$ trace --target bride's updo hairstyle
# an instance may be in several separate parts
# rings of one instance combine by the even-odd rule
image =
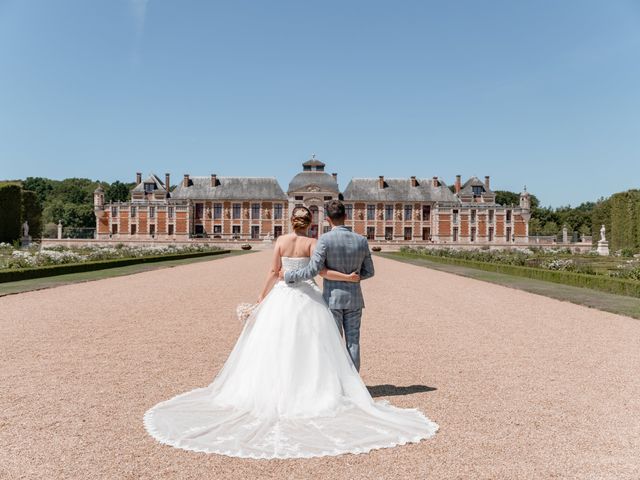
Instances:
[[[291,221],[294,230],[304,230],[308,228],[312,221],[312,215],[309,209],[303,206],[299,206],[294,208],[292,212]]]

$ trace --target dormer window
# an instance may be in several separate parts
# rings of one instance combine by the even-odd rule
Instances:
[[[479,196],[483,194],[484,188],[483,187],[478,185],[479,186],[472,186],[473,194],[475,196]]]
[[[145,193],[151,193],[153,192],[155,188],[155,184],[153,183],[144,183],[144,189]]]

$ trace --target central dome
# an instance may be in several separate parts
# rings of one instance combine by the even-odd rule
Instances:
[[[335,176],[329,174],[324,171],[325,164],[315,158],[314,154],[311,159],[303,163],[303,172],[298,173],[289,184],[287,193],[290,194],[294,192],[302,192],[309,191],[310,187],[317,187],[319,191],[335,193],[339,193],[339,188]]]

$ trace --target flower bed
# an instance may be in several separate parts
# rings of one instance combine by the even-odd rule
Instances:
[[[640,281],[629,278],[621,278],[611,275],[591,273],[584,273],[566,270],[566,263],[564,271],[558,263],[558,268],[542,268],[494,262],[483,261],[444,255],[432,255],[430,250],[422,249],[406,249],[396,254],[391,254],[409,258],[423,258],[427,260],[469,267],[487,271],[536,279],[580,287],[589,288],[610,293],[636,297],[640,297]]]
[[[85,252],[72,251],[65,248],[45,249],[35,252],[24,251],[11,252],[11,267],[0,270],[0,283],[58,275],[119,267],[136,264],[191,258],[229,253],[229,250],[223,250],[216,247],[189,246],[180,248],[176,247],[152,247],[120,248],[112,249],[93,247],[83,250],[92,250],[93,254]],[[107,251],[105,250],[116,250],[117,252]]]

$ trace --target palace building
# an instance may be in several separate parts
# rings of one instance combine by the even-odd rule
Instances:
[[[166,173],[164,181],[153,174],[143,180],[140,173],[136,173],[136,186],[132,189],[130,201],[105,204],[103,190],[99,187],[94,193],[97,239],[181,241],[202,238],[217,240],[255,241],[272,239],[290,231],[289,214],[296,205],[307,206],[314,215],[309,234],[316,237],[330,228],[324,217],[324,203],[336,199],[342,200],[347,210],[346,225],[354,231],[367,237],[370,241],[427,244],[470,244],[503,245],[528,243],[528,222],[530,218],[530,198],[526,190],[520,195],[520,205],[504,206],[496,204],[488,175],[482,180],[472,176],[463,183],[459,174],[452,189],[439,177],[423,178],[353,178],[341,193],[336,173],[325,173],[325,164],[314,157],[302,164],[303,170],[293,177],[285,194],[275,178],[253,177],[193,176],[186,174],[174,189],[170,191],[170,175]]]

